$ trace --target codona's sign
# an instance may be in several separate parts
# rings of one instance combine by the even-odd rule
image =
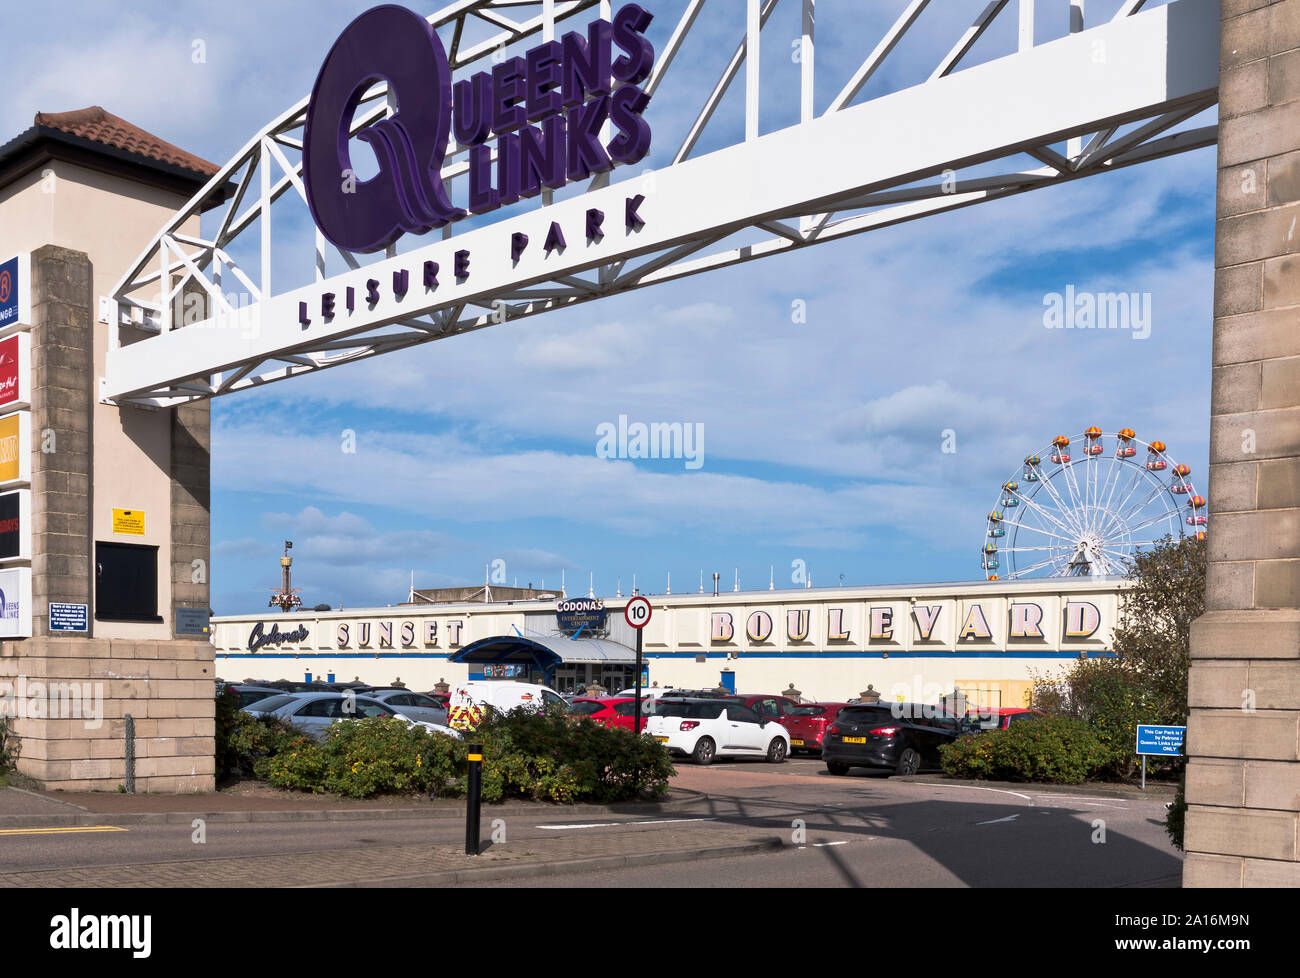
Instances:
[[[581,598],[561,600],[556,606],[557,627],[563,632],[570,633],[585,628],[590,631],[604,628],[606,623],[606,610],[602,600],[596,599]]]
[[[305,642],[310,634],[305,623],[293,629],[282,631],[273,623],[268,631],[263,622],[259,621],[254,626],[250,633],[248,644],[249,652],[256,652],[268,645],[279,645],[286,642],[298,644]]]
[[[447,54],[437,33],[423,17],[398,5],[379,6],[357,17],[339,36],[323,63],[311,95],[304,128],[303,181],[310,210],[321,233],[342,250],[367,253],[384,249],[406,232],[421,234],[473,214],[482,214],[537,194],[644,158],[650,147],[650,128],[642,116],[650,98],[640,87],[653,68],[654,48],[643,35],[653,16],[635,2],[623,6],[610,21],[594,21],[584,36],[574,31],[453,84]],[[357,180],[348,149],[353,116],[366,91],[382,80],[397,111],[356,134],[375,152],[380,171],[368,181]],[[451,135],[461,147],[469,147],[467,200],[464,207],[455,205],[441,175]],[[615,132],[607,145],[600,138],[606,121]],[[489,140],[495,140],[495,166]]]

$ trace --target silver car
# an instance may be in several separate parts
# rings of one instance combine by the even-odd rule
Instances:
[[[323,740],[326,732],[333,723],[345,719],[361,719],[373,717],[393,717],[412,725],[418,725],[432,732],[444,734],[460,739],[459,733],[446,726],[412,718],[396,708],[367,696],[358,696],[348,693],[301,693],[275,697],[253,704],[245,711],[254,715],[274,715],[301,729],[315,740]]]
[[[366,697],[380,702],[392,708],[411,719],[446,726],[448,721],[448,709],[436,700],[424,694],[403,689],[378,689],[367,691]]]

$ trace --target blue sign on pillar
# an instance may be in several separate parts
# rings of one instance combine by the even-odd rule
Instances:
[[[721,671],[720,678],[720,684],[730,693],[735,693],[736,689],[735,678],[735,674],[733,670],[728,669]]]

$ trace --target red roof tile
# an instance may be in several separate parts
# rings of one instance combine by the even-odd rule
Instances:
[[[98,106],[61,113],[36,113],[34,121],[35,126],[50,128],[123,150],[145,158],[173,165],[210,177],[218,172],[219,166],[188,153]]]

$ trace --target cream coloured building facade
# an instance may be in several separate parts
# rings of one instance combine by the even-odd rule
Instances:
[[[1024,706],[1034,676],[1051,676],[1075,658],[1108,654],[1126,581],[1118,579],[1055,578],[1024,581],[726,592],[720,594],[646,595],[654,610],[643,637],[646,682],[660,686],[711,688],[723,684],[743,692],[779,692],[792,684],[809,700],[846,700],[873,686],[886,697],[929,701],[960,688],[969,698],[991,706]],[[228,680],[315,679],[389,684],[398,679],[412,689],[502,674],[480,661],[457,661],[481,648],[536,647],[539,655],[507,674],[549,681],[562,692],[594,679],[613,691],[631,683],[635,633],[622,618],[626,597],[605,599],[606,623],[597,643],[582,635],[570,643],[557,627],[556,600],[401,606],[312,613],[230,616],[213,619],[217,674]],[[559,650],[560,662],[540,646]]]

